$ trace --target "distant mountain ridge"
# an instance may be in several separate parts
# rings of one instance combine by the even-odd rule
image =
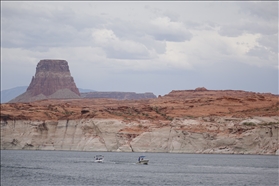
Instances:
[[[117,99],[122,100],[126,99],[135,100],[143,99],[147,99],[158,98],[152,93],[145,93],[125,92],[112,92],[114,91],[108,92],[101,92],[94,90],[88,89],[78,88],[79,92],[80,92],[81,98],[98,98]],[[6,103],[18,96],[22,94],[27,90],[28,86],[18,86],[20,87],[15,87],[10,89],[2,90],[1,93],[1,103]]]
[[[147,99],[158,98],[152,93],[145,93],[125,92],[112,92],[114,91],[108,92],[100,92],[95,90],[89,89],[78,88],[79,92],[80,92],[81,98],[98,98],[117,99],[122,100],[126,99],[135,100],[143,99]],[[2,90],[1,93],[1,103],[6,103],[13,99],[22,94],[27,90],[28,86],[19,86],[10,89]]]
[[[21,94],[22,94],[26,91],[28,86],[17,86],[19,87],[10,88],[12,89],[2,90],[1,93],[1,103],[5,103],[13,99]]]
[[[106,98],[111,99],[126,100],[124,99],[131,100],[150,99],[157,98],[153,93],[148,92],[144,93],[126,92],[101,92],[95,91],[97,92],[89,92],[81,93],[81,97],[84,98]]]
[[[22,94],[27,90],[28,86],[17,86],[19,87],[15,87],[10,89],[2,90],[1,93],[1,103],[6,103],[18,96]],[[80,93],[93,92],[95,92],[95,90],[87,89],[78,88]]]

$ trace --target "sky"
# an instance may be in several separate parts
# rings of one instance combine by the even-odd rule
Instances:
[[[158,96],[167,94],[173,90],[192,90],[198,87],[204,87],[210,90],[239,90],[278,94],[278,2],[274,1],[268,2],[252,1],[242,2],[238,1],[234,2],[222,1],[215,2],[203,1],[168,1],[86,1],[82,2],[68,1],[61,2],[49,1],[19,1],[1,1],[1,91],[19,86],[28,86],[35,73],[38,62],[43,59],[62,59],[67,61],[72,76],[78,88],[100,91],[117,91],[142,93],[151,92]]]

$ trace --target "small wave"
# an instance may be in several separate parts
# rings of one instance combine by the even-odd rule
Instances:
[[[136,164],[136,163],[122,162],[106,161],[105,163],[116,164],[124,164],[129,165]]]
[[[96,163],[93,161],[73,161],[73,163]]]
[[[5,168],[18,169],[44,169],[40,167],[32,167],[20,166],[6,165],[1,165],[1,168]]]
[[[212,168],[217,169],[215,168],[220,169],[233,169],[237,170],[250,169],[265,169],[261,167],[244,166],[222,166],[206,165],[188,165],[188,167],[199,168]]]

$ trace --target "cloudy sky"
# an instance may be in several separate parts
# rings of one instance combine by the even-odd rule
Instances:
[[[37,63],[42,59],[63,59],[68,61],[69,67],[77,87],[99,91],[124,91],[141,93],[152,92],[156,95],[164,95],[173,90],[184,90],[202,87],[212,90],[241,90],[257,92],[270,92],[278,95],[278,2],[192,2],[182,1],[174,2],[158,1],[153,2],[141,1],[121,2],[111,1],[97,2],[92,1],[78,2],[71,1],[65,2],[1,2],[1,90],[22,86],[28,86],[35,73]]]

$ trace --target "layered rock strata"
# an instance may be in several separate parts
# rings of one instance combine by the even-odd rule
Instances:
[[[201,88],[195,90],[173,91],[169,94],[156,99],[136,100],[94,99],[77,99],[43,100],[30,103],[13,103],[1,104],[1,149],[71,150],[94,151],[154,152],[201,153],[261,154],[279,154],[278,147],[278,129],[279,121],[278,114],[279,108],[278,95],[257,93],[241,91],[214,91]]]
[[[278,145],[278,129],[279,117],[256,117],[244,120],[240,119],[217,117],[210,120],[206,117],[201,117],[196,119],[189,119],[177,118],[172,121],[161,121],[154,123],[149,120],[140,120],[132,122],[124,122],[123,120],[111,119],[91,119],[69,120],[47,121],[39,121],[17,120],[1,121],[1,149],[21,149],[44,150],[68,150],[91,151],[110,151],[133,152],[162,152],[185,153],[210,153],[249,154],[279,154]]]
[[[32,80],[26,92],[22,94],[10,101],[10,103],[17,102],[29,102],[44,99],[63,99],[76,98],[80,98],[80,94],[78,88],[77,88],[73,78],[70,73],[68,62],[65,60],[50,60],[42,60],[37,64],[35,77],[33,76]]]

